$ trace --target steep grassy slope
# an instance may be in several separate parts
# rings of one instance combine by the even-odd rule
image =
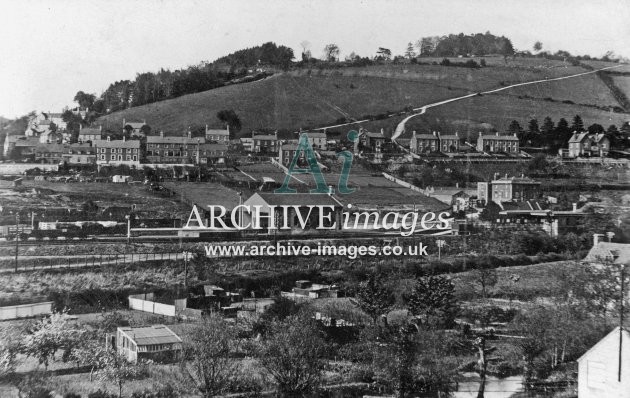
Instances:
[[[215,115],[221,109],[235,109],[242,122],[242,134],[248,134],[251,129],[270,128],[291,131],[299,129],[334,124],[339,119],[345,117],[361,118],[366,115],[376,115],[400,110],[407,106],[414,107],[470,93],[527,81],[566,76],[586,71],[584,67],[567,65],[563,62],[529,58],[504,61],[503,58],[486,58],[488,67],[475,69],[434,65],[381,65],[362,68],[316,69],[301,69],[278,75],[257,82],[230,86],[130,109],[105,116],[96,122],[118,129],[124,117],[127,121],[146,119],[154,130],[163,130],[168,134],[181,134],[188,126],[219,125]],[[430,128],[445,131],[472,131],[482,128],[505,129],[511,119],[524,121],[537,116],[540,120],[549,115],[555,120],[581,114],[586,123],[599,123],[606,125],[628,119],[627,115],[611,113],[594,108],[617,105],[608,88],[593,74],[572,79],[545,83],[507,90],[498,94],[474,98],[432,109],[412,124],[417,129]],[[368,122],[365,127],[392,130],[399,118]],[[568,101],[589,106],[564,104],[560,101]],[[596,67],[609,66],[613,64],[600,64]],[[550,97],[554,102],[542,100]]]

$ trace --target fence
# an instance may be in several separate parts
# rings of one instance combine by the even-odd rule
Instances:
[[[18,272],[19,271],[73,268],[129,265],[151,261],[183,261],[184,257],[182,252],[142,253],[132,253],[114,254],[99,254],[56,256],[52,255],[48,256],[18,256],[17,267]],[[5,272],[15,270],[16,266],[15,258],[11,256],[4,256],[0,261],[0,272]]]
[[[169,316],[174,316],[185,309],[187,304],[187,299],[175,299],[173,304],[169,304],[154,302],[154,293],[148,293],[146,294],[141,294],[131,295],[128,297],[129,303],[129,308],[145,312]]]
[[[47,315],[52,313],[52,306],[53,302],[39,302],[41,303],[26,304],[2,307],[0,307],[0,320],[8,320],[15,319],[32,317],[40,315]]]

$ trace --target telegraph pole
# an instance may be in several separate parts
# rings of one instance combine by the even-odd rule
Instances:
[[[619,338],[618,369],[618,382],[621,382],[622,368],[622,349],[624,326],[624,301],[625,269],[625,264],[621,264],[621,270],[620,268],[621,278],[620,292],[621,298],[620,303],[619,326]]]
[[[15,259],[15,272],[19,271],[18,270],[18,265],[19,245],[19,224],[20,220],[19,211],[16,215],[16,240]]]

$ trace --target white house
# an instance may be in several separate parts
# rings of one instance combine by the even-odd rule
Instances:
[[[617,327],[578,359],[578,398],[630,398],[630,332],[625,328],[621,330]]]

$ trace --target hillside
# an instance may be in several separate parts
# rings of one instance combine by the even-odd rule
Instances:
[[[486,57],[487,67],[477,69],[429,64],[396,64],[330,69],[300,69],[275,75],[261,81],[229,86],[116,112],[100,118],[94,123],[117,129],[124,120],[145,120],[155,130],[164,130],[166,134],[179,134],[190,126],[219,125],[215,114],[221,109],[234,109],[239,116],[243,127],[241,134],[246,134],[253,129],[266,128],[287,131],[335,124],[341,118],[362,118],[367,115],[377,115],[480,91],[528,81],[565,76],[585,72],[587,68],[539,58],[518,58],[505,60],[501,57]],[[504,131],[511,120],[516,119],[524,126],[529,119],[550,116],[556,121],[562,117],[569,119],[579,113],[587,124],[598,123],[607,126],[613,123],[619,125],[630,118],[628,114],[608,112],[608,108],[619,106],[608,87],[593,74],[565,80],[515,88],[491,95],[476,97],[433,109],[425,115],[412,120],[409,126],[416,129],[438,129],[446,132],[459,131],[476,131],[480,128],[494,128]],[[391,132],[400,117],[366,123],[367,128],[384,128]],[[614,65],[598,62],[596,68]],[[616,69],[626,72],[627,66]]]

